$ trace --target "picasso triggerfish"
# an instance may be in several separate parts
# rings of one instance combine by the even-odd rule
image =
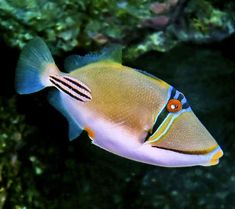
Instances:
[[[68,57],[65,61],[65,73],[60,71],[56,65],[48,48],[42,39],[36,37],[26,45],[21,54],[18,63],[16,71],[16,89],[19,94],[28,94],[39,91],[44,88],[51,87],[48,98],[51,104],[67,118],[69,126],[69,136],[70,140],[77,138],[84,129],[86,131],[93,144],[103,149],[123,157],[137,161],[149,164],[168,167],[180,167],[200,165],[205,166],[216,165],[223,154],[221,149],[215,140],[197,118],[193,112],[187,100],[183,94],[172,86],[157,78],[142,71],[136,70],[121,64],[121,46],[107,48],[99,53],[90,54],[85,56],[73,55]]]

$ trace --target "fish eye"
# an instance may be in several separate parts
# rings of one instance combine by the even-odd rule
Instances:
[[[167,109],[169,112],[173,112],[174,113],[178,112],[182,109],[182,105],[181,101],[180,101],[176,99],[170,99],[167,104]]]

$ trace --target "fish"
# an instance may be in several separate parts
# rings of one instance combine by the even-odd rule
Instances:
[[[64,72],[60,71],[55,63],[51,53],[43,39],[36,37],[27,44],[23,49],[20,55],[16,69],[15,82],[16,90],[18,94],[29,94],[37,92],[45,88],[49,87],[48,99],[50,104],[54,106],[68,121],[69,140],[77,139],[84,130],[91,140],[92,144],[119,156],[132,160],[156,166],[169,167],[210,166],[218,164],[220,159],[223,155],[223,151],[216,141],[203,125],[194,113],[188,101],[183,93],[164,81],[146,72],[122,65],[122,46],[111,46],[100,51],[83,56],[77,55],[72,55],[66,58],[64,62]]]

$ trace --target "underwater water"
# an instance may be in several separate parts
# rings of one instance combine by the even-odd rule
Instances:
[[[234,119],[235,87],[235,35],[233,31],[235,13],[233,1],[229,1],[225,6],[218,1],[191,1],[187,4],[183,1],[159,1],[168,2],[170,9],[162,15],[159,10],[167,7],[153,5],[156,1],[139,1],[139,6],[133,1],[117,1],[111,5],[104,0],[98,1],[41,1],[10,1],[2,0],[0,4],[0,59],[1,63],[0,92],[0,209],[103,209],[115,208],[122,209],[168,209],[172,208],[187,209],[235,209],[235,123]],[[63,61],[66,56],[72,54],[84,54],[112,43],[120,43],[124,45],[123,56],[123,64],[146,71],[173,85],[185,94],[196,114],[220,145],[224,152],[219,164],[211,167],[165,168],[143,164],[119,157],[92,145],[89,138],[85,132],[76,140],[69,142],[67,134],[68,128],[65,118],[49,105],[47,98],[48,89],[34,94],[20,96],[16,94],[14,84],[16,64],[23,45],[36,35],[42,37],[51,47],[59,67],[63,70]],[[167,17],[173,20],[168,26],[165,22]],[[47,20],[44,25],[42,20]],[[205,10],[200,13],[202,7]],[[56,11],[55,15],[50,11]]]

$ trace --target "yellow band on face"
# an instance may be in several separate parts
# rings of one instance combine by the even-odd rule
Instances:
[[[163,123],[156,131],[148,140],[149,142],[153,142],[158,140],[160,137],[166,134],[169,127],[170,123],[171,122],[174,115],[173,114],[169,114],[166,119],[165,119]]]
[[[218,145],[214,139],[200,122],[195,115],[191,112],[183,112],[175,118],[175,116],[169,123],[169,119],[166,120],[169,124],[159,139],[160,140],[152,140],[150,145],[160,148],[170,150],[181,153],[188,154],[206,154],[211,152],[216,149]]]

